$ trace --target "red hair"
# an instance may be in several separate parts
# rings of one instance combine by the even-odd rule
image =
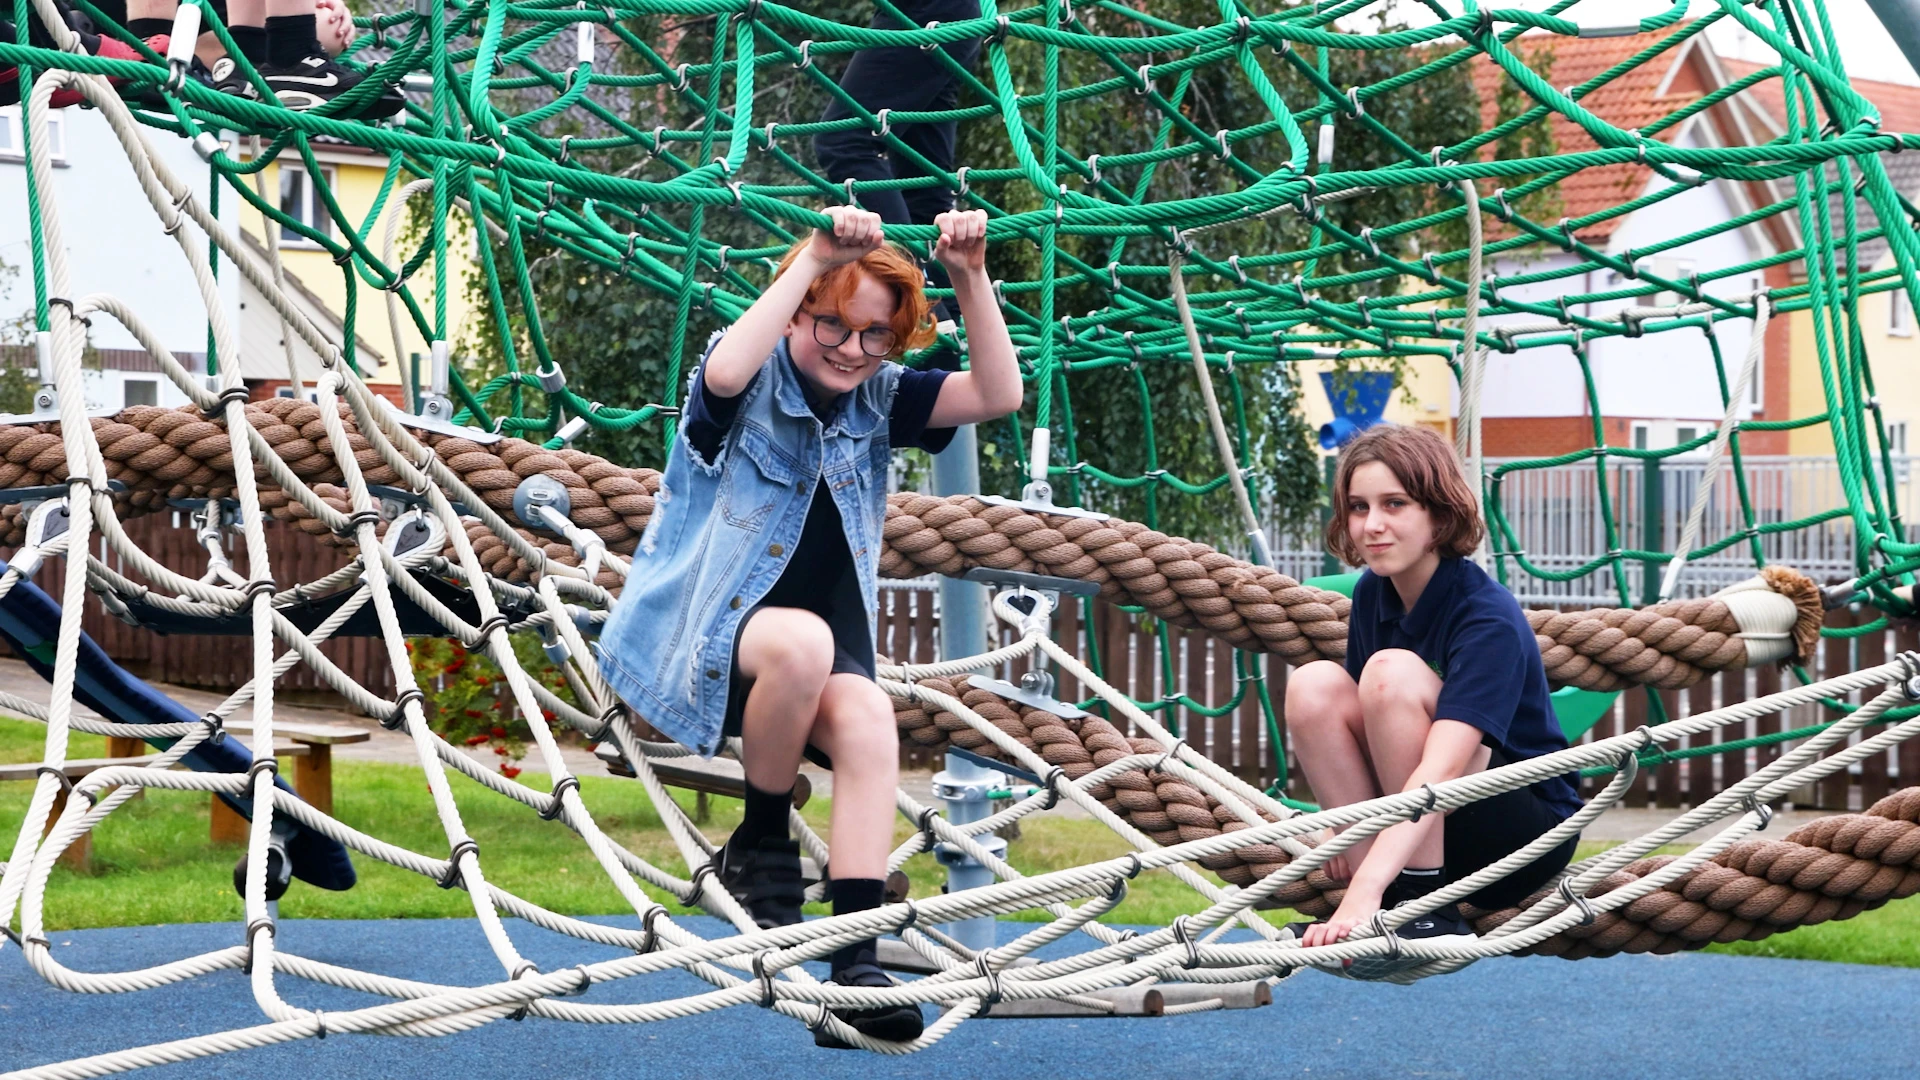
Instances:
[[[863,275],[889,288],[894,297],[895,311],[888,324],[897,339],[891,358],[897,358],[907,350],[929,347],[937,336],[924,290],[926,280],[916,261],[890,242],[853,261],[827,270],[811,283],[801,306],[808,311],[830,311],[852,330],[865,329],[846,316],[845,305],[859,286]],[[811,241],[810,236],[795,243],[778,264],[774,278],[784,274]]]
[[[1326,542],[1329,552],[1352,566],[1365,565],[1365,558],[1350,536],[1346,506],[1353,473],[1362,465],[1376,461],[1386,466],[1412,500],[1427,510],[1433,522],[1434,548],[1442,557],[1466,557],[1474,554],[1484,529],[1478,505],[1451,443],[1428,427],[1382,424],[1366,431],[1341,449],[1334,487],[1333,512],[1327,523]]]

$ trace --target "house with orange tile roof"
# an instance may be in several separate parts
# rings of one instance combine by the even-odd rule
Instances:
[[[1692,281],[1706,294],[1743,301],[1757,289],[1787,284],[1787,270],[1778,266],[1729,277],[1712,275],[1798,246],[1786,214],[1671,247],[1672,240],[1731,220],[1786,196],[1791,188],[1697,177],[1677,185],[1645,164],[1625,163],[1583,170],[1558,185],[1565,223],[1579,240],[1666,280]],[[1659,121],[1725,85],[1735,77],[1701,34],[1689,37],[1676,30],[1609,38],[1522,38],[1516,53],[1556,88],[1578,87],[1662,41],[1675,44],[1579,96],[1580,104],[1605,123],[1682,147],[1754,144],[1773,137],[1756,104],[1743,93],[1658,130]],[[1749,346],[1751,325],[1746,319],[1714,319],[1709,332],[1673,331],[1639,337],[1607,337],[1590,342],[1587,349],[1605,444],[1646,448],[1670,447],[1712,429],[1725,412],[1712,347],[1717,344],[1731,383]],[[1596,438],[1584,371],[1571,348],[1562,346],[1491,353],[1482,407],[1484,443],[1488,456],[1550,456],[1590,446]],[[1638,282],[1574,253],[1543,245],[1501,255],[1491,265],[1499,279],[1553,272],[1552,280],[1501,287],[1502,295],[1552,305],[1567,291],[1592,295],[1634,289]],[[1756,379],[1740,409],[1741,418],[1783,418],[1789,405],[1787,320],[1772,321]],[[1497,122],[1497,95],[1506,73],[1483,56],[1474,58],[1474,78],[1488,128]],[[1597,299],[1576,308],[1584,317],[1607,318],[1629,307],[1671,306],[1686,297],[1661,295]],[[1590,132],[1557,113],[1549,121],[1559,154],[1596,148]],[[1753,432],[1741,439],[1748,453],[1782,453],[1788,449],[1785,434]],[[1616,212],[1625,204],[1671,189],[1671,194],[1626,212]]]
[[[1890,448],[1896,456],[1910,453],[1909,430],[1920,436],[1920,342],[1912,300],[1901,290],[1865,293],[1858,302],[1861,336],[1875,384],[1875,398]],[[1813,415],[1827,410],[1812,313],[1803,310],[1784,317],[1790,324],[1791,354],[1787,409],[1791,416]],[[1920,87],[1855,78],[1849,84],[1880,110],[1883,131],[1920,132]],[[1787,119],[1781,82],[1771,78],[1742,93],[1758,105],[1771,135],[1785,133]],[[1920,155],[1884,153],[1878,156],[1896,189],[1911,200],[1920,196]],[[1831,429],[1822,423],[1789,432],[1787,449],[1791,454],[1826,456],[1834,453]],[[1857,243],[1858,264],[1862,273],[1890,269],[1896,264],[1889,244],[1882,237],[1872,236]],[[1870,204],[1859,198],[1853,207],[1859,231],[1871,234],[1879,222]],[[1725,67],[1738,79],[1764,65],[1728,59]],[[1835,224],[1842,222],[1846,196],[1835,195],[1829,204]],[[1835,266],[1844,267],[1849,253],[1842,242],[1834,253]],[[1795,266],[1796,281],[1806,271]]]

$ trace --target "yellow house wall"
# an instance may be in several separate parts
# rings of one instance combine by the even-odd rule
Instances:
[[[1407,365],[1404,378],[1389,400],[1383,419],[1401,425],[1419,424],[1431,427],[1448,437],[1452,437],[1452,392],[1454,377],[1448,365],[1441,358],[1424,356],[1412,359]],[[1334,362],[1316,360],[1296,363],[1302,383],[1301,409],[1306,420],[1315,430],[1332,419],[1333,413],[1319,374],[1334,369]]]
[[[1881,291],[1863,296],[1860,303],[1861,324],[1869,363],[1883,420],[1888,425],[1906,423],[1908,454],[1920,448],[1920,367],[1920,331],[1910,313],[1905,334],[1890,332],[1890,308],[1895,294]],[[1828,409],[1814,336],[1813,313],[1801,310],[1791,314],[1790,385],[1790,415],[1798,419]],[[1822,423],[1789,432],[1789,453],[1799,456],[1831,457],[1835,451],[1830,425]],[[1903,492],[1901,512],[1910,517],[1916,508],[1907,504],[1912,492]],[[1886,269],[1893,264],[1888,254],[1873,269]]]
[[[402,304],[401,308],[401,342],[394,343],[384,294],[361,280],[356,282],[356,335],[380,353],[384,359],[377,373],[361,360],[362,376],[371,382],[400,383],[401,371],[394,362],[405,363],[409,354],[418,352],[424,365],[429,345]],[[361,225],[371,211],[385,174],[385,157],[322,151],[316,154],[322,165],[334,168],[333,194],[350,221]],[[458,346],[468,314],[467,281],[473,272],[471,227],[466,217],[456,210],[448,216],[448,258],[447,335]],[[286,272],[319,297],[336,315],[345,313],[346,287],[342,271],[323,249],[282,247],[281,255]],[[434,317],[433,268],[430,258],[407,283],[430,326]],[[380,219],[368,233],[368,247],[380,254],[388,218],[396,211],[391,197]],[[266,238],[266,218],[248,205],[241,212],[242,227],[260,239]],[[276,203],[280,189],[279,166],[277,161],[264,169],[265,189]],[[394,263],[405,261],[405,221],[396,236]],[[423,192],[415,201],[428,197]]]

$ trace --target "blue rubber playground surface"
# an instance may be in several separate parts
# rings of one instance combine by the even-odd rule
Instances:
[[[540,1021],[504,1022],[447,1039],[337,1036],[155,1068],[141,1075],[172,1080],[207,1077],[394,1078],[610,1078],[663,1077],[998,1080],[1032,1077],[1163,1077],[1190,1080],[1355,1077],[1735,1078],[1912,1077],[1919,1043],[1920,970],[1690,954],[1603,960],[1499,959],[1410,987],[1354,983],[1308,971],[1277,985],[1269,1008],[1158,1019],[970,1021],[931,1051],[901,1059],[815,1049],[802,1025],[749,1007],[645,1026],[597,1027]],[[86,996],[50,989],[11,947],[0,955],[0,1069],[19,1068],[262,1022],[241,973],[231,971],[137,994]],[[308,957],[413,978],[471,984],[498,979],[498,969],[472,921],[288,921],[281,923],[281,947]],[[237,943],[243,938],[238,923],[70,931],[51,936],[61,962],[85,970],[125,970]],[[515,941],[545,969],[608,957],[614,952],[509,922]],[[676,996],[705,987],[691,976],[669,974],[596,987],[584,1001],[625,1002]],[[279,988],[296,1005],[333,1010],[373,1003],[364,995],[282,978]],[[713,919],[688,919],[703,935],[720,932]]]

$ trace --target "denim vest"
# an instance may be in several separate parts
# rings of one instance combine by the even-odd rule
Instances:
[[[626,584],[601,633],[596,652],[609,684],[646,723],[708,758],[718,750],[730,685],[734,642],[742,619],[781,577],[797,544],[816,488],[823,478],[841,516],[868,621],[868,641],[874,641],[878,559],[887,501],[890,412],[902,368],[891,361],[842,399],[824,427],[810,407],[784,337],[747,390],[716,461],[704,462],[681,433],[674,440],[653,512],[642,537]]]

